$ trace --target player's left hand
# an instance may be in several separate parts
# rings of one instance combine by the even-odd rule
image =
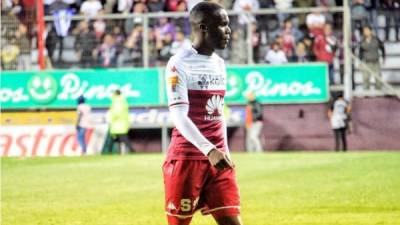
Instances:
[[[209,152],[208,157],[211,164],[213,166],[217,169],[220,170],[231,168],[235,167],[234,166],[233,163],[230,159],[228,155],[221,151],[217,149],[214,149]]]

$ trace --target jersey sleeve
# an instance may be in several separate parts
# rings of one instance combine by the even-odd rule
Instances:
[[[165,73],[166,83],[166,88],[168,101],[168,105],[171,106],[179,104],[187,104],[189,103],[188,99],[188,95],[187,80],[185,75],[181,68],[179,66],[176,60],[172,59],[168,62]]]

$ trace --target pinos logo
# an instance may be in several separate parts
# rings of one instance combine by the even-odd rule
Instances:
[[[214,95],[209,99],[208,100],[206,106],[206,108],[208,115],[205,116],[205,120],[209,120],[213,121],[216,120],[220,120],[222,115],[224,102],[223,97],[222,97],[219,95]]]
[[[56,81],[52,75],[44,73],[38,73],[33,76],[28,82],[28,91],[33,100],[37,103],[42,104],[48,104],[52,102],[52,101],[56,99],[58,91],[58,85]]]

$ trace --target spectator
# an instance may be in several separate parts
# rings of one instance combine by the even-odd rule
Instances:
[[[368,11],[364,2],[364,0],[352,0],[353,3],[351,7],[351,14],[352,26],[352,30],[354,30],[358,29],[361,36],[362,31],[362,27],[368,23],[368,15],[369,15]]]
[[[105,20],[101,18],[97,18],[93,23],[94,32],[97,39],[97,40],[101,40],[101,39],[106,31],[106,24]],[[103,11],[101,11],[100,10],[99,15],[102,15],[103,13]]]
[[[142,38],[143,28],[141,25],[137,25],[126,39],[124,47],[125,47],[125,51],[124,56],[129,55],[129,58],[133,60],[134,65],[139,66],[141,65],[142,59]]]
[[[20,50],[20,53],[18,57],[18,70],[30,70],[31,68],[31,57],[30,53],[31,53],[30,47],[30,43],[27,36],[27,27],[23,24],[19,24],[19,28],[15,34],[16,42]]]
[[[274,42],[271,47],[271,48],[267,53],[265,57],[265,61],[270,64],[272,64],[274,65],[287,63],[288,61],[284,52],[281,48],[279,43],[278,42]]]
[[[174,41],[172,42],[171,47],[170,53],[171,55],[175,55],[180,49],[190,49],[191,47],[191,41],[185,37],[184,33],[182,31],[178,31],[176,34],[176,37]]]
[[[260,6],[258,0],[237,0],[234,2],[233,9],[233,10],[240,13],[238,20],[239,25],[244,25],[252,22],[256,22],[254,15],[250,14],[247,13],[250,12],[258,10]]]
[[[307,53],[305,44],[303,42],[299,42],[296,47],[296,52],[294,56],[292,58],[291,62],[301,63],[310,62],[309,55]]]
[[[280,11],[292,8],[292,4],[293,0],[274,0],[276,9]],[[282,24],[284,20],[286,20],[288,16],[288,14],[286,13],[278,13],[278,16],[279,24]]]
[[[280,34],[280,35],[282,38],[282,49],[285,53],[287,58],[289,58],[293,57],[296,43],[295,33],[294,29],[292,25],[291,19],[286,19],[284,23],[283,28]]]
[[[67,4],[61,0],[57,0],[51,4],[49,8],[50,14],[54,15],[54,27],[57,34],[59,50],[58,51],[58,62],[60,63],[62,60],[64,45],[64,39],[68,34],[69,29],[71,24],[71,16],[75,13],[70,8],[68,4]]]
[[[87,68],[92,67],[94,63],[94,59],[93,57],[95,53],[95,49],[97,45],[97,41],[96,37],[94,33],[90,28],[89,26],[89,22],[85,20],[84,20],[82,21],[81,21],[78,27],[79,28],[75,30],[75,33],[76,37],[74,47],[82,68]]]
[[[370,23],[372,26],[376,34],[378,31],[378,25],[377,20],[378,14],[378,10],[380,3],[380,1],[378,0],[368,0],[367,4],[366,5],[367,9],[369,13],[369,19]],[[384,4],[384,3],[385,2],[381,3]]]
[[[84,15],[89,17],[93,17],[97,15],[103,8],[103,7],[100,1],[98,0],[87,0],[83,2],[80,8],[80,13]]]
[[[246,54],[244,54],[246,51],[246,43],[243,35],[243,31],[239,29],[235,30],[232,30],[231,37],[232,35],[231,41],[231,45],[230,58],[229,62],[232,64],[242,64],[246,62]]]
[[[315,7],[315,0],[294,0],[293,4],[295,7],[306,8]],[[297,14],[298,23],[299,27],[306,25],[306,14]]]
[[[307,36],[305,36],[305,38],[304,36],[300,42],[304,44],[306,52],[307,58],[311,61],[315,61],[315,55],[313,51],[313,41],[311,37]]]
[[[260,56],[260,52],[261,40],[260,33],[258,32],[257,23],[256,24],[255,22],[251,24],[252,39],[253,55],[253,62],[258,63],[259,61]]]
[[[110,34],[106,34],[103,39],[103,43],[99,46],[97,50],[98,52],[97,57],[98,55],[98,60],[100,64],[100,66],[105,67],[114,67],[116,66],[117,54],[117,50],[113,36]]]
[[[383,0],[381,4],[382,4],[383,8],[385,11],[386,18],[385,35],[385,39],[389,41],[389,32],[392,26],[390,21],[393,21],[393,26],[395,30],[395,38],[398,42],[399,40],[400,18],[400,0]]]
[[[117,11],[120,13],[125,14],[129,14],[132,9],[134,1],[132,0],[118,0],[117,3]],[[107,2],[109,5],[106,4],[106,12],[111,10],[112,12],[111,3],[113,1],[117,1],[115,0],[107,0]]]
[[[48,59],[49,59],[51,64],[53,65],[54,63],[53,57],[55,49],[56,49],[56,45],[59,39],[56,32],[54,27],[52,24],[48,24],[46,30],[47,34],[46,32],[45,44],[47,51],[48,55]]]
[[[162,0],[148,0],[147,5],[148,8],[150,12],[158,12],[163,11],[164,7],[164,1]]]
[[[385,49],[383,43],[375,36],[373,34],[370,26],[367,25],[363,27],[363,38],[359,46],[359,57],[362,62],[360,68],[363,73],[363,86],[364,90],[369,90],[370,86],[370,79],[372,75],[371,72],[376,75],[382,77],[381,74],[380,59],[379,50],[381,51],[381,55],[384,62],[385,58]],[[382,83],[378,80],[375,79],[375,88],[379,90],[382,88]]]
[[[256,99],[253,93],[249,93],[247,96],[248,102],[246,108],[246,147],[247,151],[252,152],[262,152],[263,148],[261,143],[260,136],[262,130],[263,124],[263,110],[262,106]]]
[[[77,115],[77,120],[76,124],[77,134],[77,139],[81,147],[82,153],[82,154],[86,154],[87,150],[87,146],[86,139],[85,139],[88,129],[90,129],[91,125],[91,117],[90,119],[91,107],[87,104],[85,103],[85,99],[82,95],[78,98]]]
[[[142,24],[142,17],[138,16],[131,19],[129,19],[125,20],[125,32],[130,33],[135,26],[139,24]],[[133,15],[137,14],[139,15],[148,12],[148,9],[145,3],[139,2],[140,3],[135,3],[133,7]]]
[[[118,1],[117,7],[119,12],[121,13],[124,10],[119,11],[120,3],[121,2],[122,7],[124,7],[126,3],[130,2],[132,5],[133,1],[131,0],[105,0],[104,6],[104,10],[105,14],[112,14],[114,12],[114,8],[117,1]]]
[[[114,26],[112,32],[112,36],[115,41],[116,50],[117,58],[117,65],[118,67],[122,67],[123,65],[123,52],[125,40],[125,35],[123,34],[120,26]]]
[[[323,34],[323,31],[326,20],[325,16],[318,10],[314,10],[313,12],[307,15],[306,22],[307,27],[311,36],[314,37]]]
[[[191,29],[189,19],[188,17],[180,17],[175,19],[175,23],[176,27],[180,27],[183,32],[186,36],[189,36],[191,33]],[[178,6],[177,8],[177,12],[186,12],[187,10],[187,5],[185,1],[181,1]]]
[[[135,152],[130,142],[128,135],[130,125],[129,110],[129,106],[127,100],[121,94],[121,90],[116,90],[113,95],[111,99],[111,104],[110,108],[107,113],[107,118],[109,122],[109,132],[111,137],[111,141],[109,142],[108,149],[112,153],[115,142],[118,142],[119,146],[119,152],[124,154],[121,144],[123,143],[127,149],[128,148],[130,152]]]
[[[180,5],[178,4],[182,4],[180,3],[185,1],[183,0],[166,0],[165,3],[165,11],[173,11],[171,12],[177,11],[178,6]]]
[[[15,70],[17,69],[18,61],[18,56],[20,52],[20,50],[18,46],[16,44],[12,43],[8,43],[6,44],[2,44],[1,51],[1,65],[3,70]]]
[[[161,66],[163,66],[168,59],[172,56],[171,51],[173,39],[171,33],[167,33],[164,37],[163,39],[158,39],[156,46],[158,51],[158,57],[160,65]]]
[[[328,63],[329,73],[329,82],[331,85],[334,84],[334,59],[337,47],[337,42],[336,38],[333,34],[331,25],[329,24],[325,24],[324,29],[324,34],[322,35],[317,36],[315,39],[313,50],[316,57],[317,61],[324,62]]]
[[[159,25],[155,28],[156,30],[157,38],[161,40],[163,40],[165,39],[167,34],[170,34],[174,40],[175,36],[175,32],[176,28],[174,24],[170,21],[170,19],[166,17],[163,17],[159,19]]]
[[[338,151],[340,150],[347,151],[347,143],[346,136],[347,124],[349,116],[351,110],[349,105],[344,99],[342,94],[339,94],[337,98],[333,103],[328,111],[328,118],[330,119],[330,123],[335,135],[335,150]]]

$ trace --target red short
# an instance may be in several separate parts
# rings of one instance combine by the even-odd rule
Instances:
[[[169,224],[189,224],[195,211],[200,209],[204,215],[211,214],[216,218],[228,216],[238,216],[240,213],[240,198],[234,169],[229,169],[218,171],[210,165],[209,161],[205,160],[173,160],[164,162],[163,168],[165,189],[165,208]]]

